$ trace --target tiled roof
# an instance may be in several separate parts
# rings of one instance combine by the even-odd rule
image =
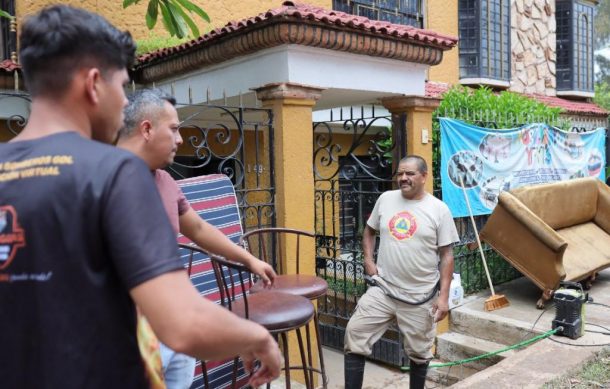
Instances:
[[[525,96],[542,103],[550,107],[562,108],[564,113],[569,114],[602,116],[607,115],[610,113],[594,103],[581,101],[576,101],[554,96],[549,96],[537,94],[522,94]],[[440,82],[428,81],[425,87],[425,93],[426,97],[430,97],[441,98],[444,92],[451,88],[451,84],[444,83]]]
[[[12,72],[16,69],[20,69],[20,65],[16,63],[9,59],[5,59],[7,60],[0,61],[0,70],[2,70],[8,72]]]
[[[584,114],[601,116],[608,115],[609,112],[594,103],[579,101],[568,100],[560,97],[534,94],[530,95],[524,95],[534,99],[548,106],[562,108],[565,113],[576,114]]]
[[[455,46],[457,42],[457,38],[444,35],[428,30],[421,29],[410,26],[390,23],[382,21],[374,21],[364,17],[326,9],[306,4],[295,3],[291,1],[285,1],[281,7],[267,11],[254,17],[238,21],[231,21],[221,28],[217,28],[209,33],[178,46],[163,49],[140,56],[138,61],[142,64],[153,60],[171,56],[232,34],[236,32],[250,27],[275,21],[281,21],[296,20],[351,30],[358,30],[380,37],[384,36],[447,50]]]
[[[439,82],[431,81],[427,81],[425,87],[425,97],[441,98],[443,93],[447,91],[451,86],[450,84]]]

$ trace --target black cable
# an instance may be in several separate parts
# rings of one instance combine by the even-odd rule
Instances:
[[[597,324],[593,323],[589,323],[587,322],[584,324],[588,325],[598,327],[610,332],[610,328]]]
[[[555,339],[551,337],[547,338],[552,341],[560,344],[573,346],[580,347],[601,347],[610,346],[610,343],[598,344],[575,344],[566,342],[562,342]]]
[[[603,307],[610,308],[610,305],[605,304],[601,303],[593,302],[594,301],[589,301],[588,304],[603,306]]]
[[[592,333],[607,335],[610,335],[610,332],[599,331],[589,330],[585,330],[585,332]]]
[[[535,326],[540,319],[543,315],[546,312],[547,308],[544,308],[543,310],[537,318],[533,324],[531,330],[529,331],[534,331],[532,330],[536,327]]]
[[[534,322],[530,330],[532,333],[537,323],[541,318],[548,308],[546,306]],[[521,342],[525,340],[527,336],[531,335],[530,334],[526,334],[521,338]]]

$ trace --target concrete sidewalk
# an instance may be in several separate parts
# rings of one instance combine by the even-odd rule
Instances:
[[[589,331],[606,331],[598,325],[610,330],[610,268],[600,272],[589,293],[596,303],[608,305],[585,304],[585,335],[575,340],[565,337],[554,336],[540,341],[516,353],[512,356],[452,386],[452,388],[482,388],[499,387],[538,388],[549,381],[576,369],[590,359],[605,346],[610,345],[610,336]],[[483,301],[488,296],[481,294],[479,300],[470,302],[463,309],[478,310],[481,317],[489,315],[498,320],[536,330],[541,333],[550,330],[556,313],[551,301],[543,312],[535,308],[535,303],[541,292],[525,277],[497,287],[497,292],[505,295],[511,303],[509,307],[486,313],[483,308]]]
[[[547,339],[538,342],[494,365],[453,385],[452,388],[538,388],[552,379],[577,368],[590,359],[606,344],[610,344],[610,336],[590,332],[586,332],[584,336],[575,340],[569,338],[552,336],[557,342]],[[488,291],[469,297],[464,305],[455,309],[479,314],[482,319],[492,319],[512,328],[533,330],[540,333],[550,330],[555,313],[552,303],[548,303],[544,311],[536,309],[535,304],[540,295],[540,290],[525,277],[496,287],[496,293],[504,294],[511,303],[509,307],[490,312],[484,312],[484,302],[489,296]],[[399,369],[372,362],[367,360],[363,388],[368,389],[387,389],[408,388],[408,374],[402,373]],[[329,389],[343,389],[343,353],[326,348],[324,353],[329,379]],[[594,324],[610,328],[610,308],[598,305],[587,304],[585,318],[587,325],[585,330],[605,331]],[[610,305],[610,268],[600,272],[589,293],[596,303]],[[430,382],[428,388],[442,388],[442,385]],[[526,333],[524,340],[531,336]]]

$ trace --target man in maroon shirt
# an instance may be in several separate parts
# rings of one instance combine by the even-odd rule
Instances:
[[[136,92],[129,96],[129,103],[124,110],[125,118],[124,124],[119,133],[118,146],[132,152],[144,160],[153,174],[166,211],[175,232],[179,232],[204,249],[242,263],[259,276],[269,286],[276,274],[270,265],[254,257],[247,251],[234,243],[219,230],[201,218],[190,206],[181,190],[173,179],[163,168],[172,163],[178,147],[183,141],[179,131],[179,121],[174,98],[157,89],[144,89]],[[168,389],[181,389],[190,387],[193,377],[195,359],[175,352],[161,344],[161,354],[165,379]]]

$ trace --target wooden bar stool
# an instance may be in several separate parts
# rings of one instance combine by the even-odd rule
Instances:
[[[315,235],[310,232],[295,229],[283,228],[262,228],[246,232],[241,238],[241,244],[255,256],[271,265],[278,274],[271,289],[265,289],[261,281],[254,282],[250,293],[257,293],[268,290],[286,293],[307,298],[313,301],[326,295],[328,287],[327,281],[318,276],[307,274],[301,274],[301,265],[300,265],[302,242],[308,239],[315,240]],[[317,309],[314,315],[314,323],[320,367],[310,370],[310,379],[313,383],[313,372],[321,373],[323,389],[327,387],[328,379],[326,374],[322,350],[322,344],[319,331],[319,323]],[[296,274],[286,274],[284,267],[285,260],[296,261]],[[307,347],[311,347],[309,326],[306,330]],[[313,364],[312,355],[310,352],[308,363],[311,367]]]
[[[313,389],[313,382],[310,378],[313,367],[307,362],[311,360],[311,349],[304,344],[301,331],[303,327],[307,329],[314,318],[315,311],[311,301],[303,297],[275,291],[265,291],[253,294],[249,292],[253,284],[248,269],[243,265],[212,254],[208,252],[218,286],[220,295],[220,303],[238,316],[255,322],[263,326],[274,336],[281,339],[283,344],[284,364],[286,388],[291,388],[290,371],[296,369],[302,370],[304,375],[306,388]],[[291,330],[296,332],[301,360],[301,366],[291,366],[290,362],[287,335]],[[234,364],[232,383],[234,388],[236,383],[238,370],[238,361],[236,357]],[[180,245],[181,247],[195,252],[206,253],[200,247],[189,245]]]

